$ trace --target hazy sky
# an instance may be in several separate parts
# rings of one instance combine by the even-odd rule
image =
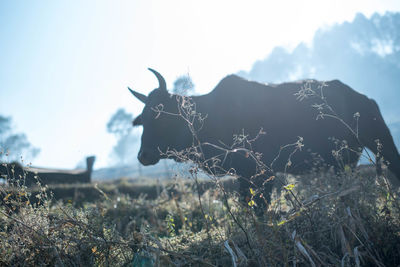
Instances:
[[[106,131],[106,123],[119,106],[135,114],[139,114],[143,106],[130,95],[125,87],[129,86],[145,94],[157,86],[156,80],[146,67],[151,67],[162,73],[170,86],[179,75],[189,73],[195,83],[197,92],[204,93],[209,91],[227,74],[249,69],[254,62],[267,56],[273,47],[280,45],[292,48],[302,41],[309,42],[318,28],[353,19],[358,11],[369,17],[373,12],[400,11],[400,0],[355,1],[343,0],[323,1],[319,0],[299,1],[227,1],[154,0],[138,1],[55,1],[32,1],[2,0],[0,6],[0,115],[12,116],[17,132],[25,132],[32,144],[42,150],[32,164],[38,166],[72,168],[87,155],[97,154],[96,168],[103,167],[110,163],[109,154],[115,141]]]

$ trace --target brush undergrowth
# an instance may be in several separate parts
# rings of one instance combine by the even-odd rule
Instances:
[[[255,216],[255,205],[238,203],[235,191],[228,189],[223,192],[216,186],[205,191],[198,191],[194,180],[192,185],[179,179],[172,183],[161,185],[158,198],[147,198],[144,194],[134,199],[125,193],[116,193],[110,196],[98,186],[97,193],[102,199],[77,205],[72,201],[56,201],[47,187],[40,186],[32,191],[23,186],[14,187],[11,192],[6,184],[1,187],[3,205],[0,209],[0,264],[6,266],[41,266],[45,265],[64,266],[232,266],[396,266],[400,264],[400,204],[383,176],[377,178],[372,171],[347,171],[342,174],[324,173],[295,177],[287,176],[288,184],[273,194],[272,201],[263,216]],[[38,200],[33,204],[32,197]]]

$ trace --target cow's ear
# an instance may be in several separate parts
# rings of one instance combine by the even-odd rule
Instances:
[[[142,115],[139,115],[139,116],[135,118],[133,122],[133,126],[136,126],[143,125],[142,122]]]

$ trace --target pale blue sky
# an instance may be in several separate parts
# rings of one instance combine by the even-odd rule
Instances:
[[[146,94],[156,86],[156,80],[146,67],[151,67],[161,72],[170,86],[178,75],[189,73],[199,93],[209,92],[221,78],[230,73],[249,69],[254,62],[267,56],[274,46],[283,45],[291,49],[301,41],[310,41],[315,31],[321,27],[328,27],[334,23],[352,20],[358,11],[369,17],[373,12],[400,11],[400,0],[380,1],[317,0],[299,1],[207,1],[176,0],[164,1],[30,1],[2,0],[0,4],[0,115],[12,116],[17,131],[26,133],[31,143],[42,149],[39,156],[33,161],[33,165],[42,166],[72,168],[87,155],[96,154],[98,158],[95,168],[103,167],[110,163],[109,154],[115,141],[112,136],[106,133],[106,122],[120,106],[137,115],[143,107],[126,90],[127,85]]]

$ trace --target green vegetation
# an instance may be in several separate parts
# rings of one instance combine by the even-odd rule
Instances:
[[[123,179],[110,183],[79,185],[58,185],[28,189],[24,187],[10,188],[5,185],[1,186],[0,231],[0,264],[8,266],[40,266],[44,265],[75,266],[286,266],[295,264],[301,266],[397,266],[400,262],[400,202],[384,177],[375,177],[374,170],[365,168],[352,172],[348,167],[342,175],[326,173],[295,177],[284,175],[278,176],[274,179],[284,179],[288,182],[279,190],[274,191],[271,203],[262,216],[255,216],[256,204],[251,200],[246,204],[238,201],[235,181],[231,179],[199,181],[183,178],[160,183],[147,184]]]

